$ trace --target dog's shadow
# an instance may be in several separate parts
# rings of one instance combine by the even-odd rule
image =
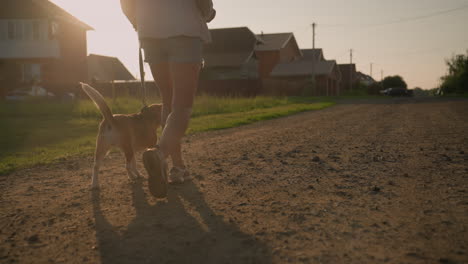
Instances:
[[[141,182],[132,183],[132,198],[136,213],[135,217],[123,232],[119,232],[106,218],[101,208],[101,196],[99,190],[92,193],[96,232],[98,247],[102,263],[240,263],[271,263],[271,251],[268,247],[251,236],[241,232],[235,224],[225,222],[222,218],[214,213],[205,201],[203,195],[195,184],[190,182],[174,187],[170,186],[167,203],[160,202],[153,205],[149,204]]]

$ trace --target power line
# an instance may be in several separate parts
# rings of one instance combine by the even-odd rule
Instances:
[[[468,9],[468,5],[464,5],[459,7],[441,11],[436,12],[424,15],[417,16],[409,18],[405,18],[398,20],[395,21],[378,24],[373,25],[369,25],[370,27],[375,26],[381,26],[409,22],[416,21],[424,19],[443,15],[459,11],[466,9]]]
[[[388,25],[404,23],[416,21],[425,19],[433,17],[440,16],[460,11],[468,9],[468,5],[463,5],[458,7],[444,10],[422,15],[411,17],[398,19],[398,20],[380,23],[370,24],[321,24],[322,27],[362,27],[360,28],[367,27],[376,27]]]

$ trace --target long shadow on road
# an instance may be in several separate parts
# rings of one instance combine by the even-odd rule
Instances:
[[[238,227],[230,223],[225,223],[221,217],[216,215],[206,202],[202,194],[196,185],[191,182],[170,189],[167,202],[159,202],[154,205],[150,205],[140,183],[132,184],[132,191],[133,205],[136,210],[136,216],[130,223],[125,231],[120,231],[107,220],[101,208],[101,196],[99,191],[93,192],[92,196],[98,246],[102,263],[225,263],[271,263],[271,250],[265,245],[251,236],[240,231]]]

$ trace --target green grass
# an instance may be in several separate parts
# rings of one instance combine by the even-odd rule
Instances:
[[[237,112],[221,114],[216,114],[196,117],[192,119],[187,133],[191,133],[228,128],[249,124],[259,121],[282,117],[301,112],[322,109],[335,104],[331,102],[320,102],[322,103],[300,104],[296,104],[282,105],[269,108],[257,109],[245,112]]]
[[[468,98],[468,93],[459,93],[457,94],[449,94],[443,95],[440,97],[453,98]]]
[[[68,157],[93,154],[98,125],[102,117],[92,102],[85,100],[74,103],[31,100],[22,102],[0,102],[0,128],[2,132],[0,139],[0,174],[6,174],[15,170],[42,164],[49,164]],[[327,99],[288,97],[269,97],[241,98],[198,96],[196,101],[188,133],[195,133],[205,131],[228,128],[260,121],[289,115],[300,112],[325,108],[334,104]],[[114,113],[130,113],[139,111],[141,104],[139,100],[130,98],[121,98],[114,101],[108,101]],[[153,99],[153,104],[158,101]]]

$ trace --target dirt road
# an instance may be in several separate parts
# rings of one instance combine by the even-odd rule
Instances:
[[[0,263],[290,263],[468,263],[468,101],[419,101],[412,99],[397,99],[388,101],[343,103],[328,109],[216,132],[198,134],[187,138],[184,150],[195,179],[180,186],[171,186],[167,200],[155,200],[149,194],[146,181],[130,185],[125,172],[122,155],[110,154],[102,168],[100,192],[89,191],[91,159],[68,160],[56,165],[20,171],[0,179]]]

